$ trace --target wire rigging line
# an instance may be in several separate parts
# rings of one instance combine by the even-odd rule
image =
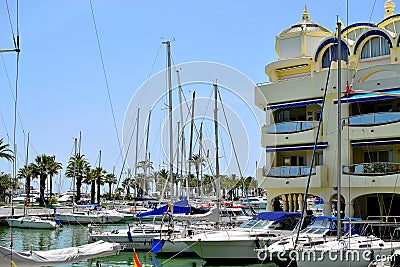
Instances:
[[[90,0],[90,5],[93,22],[97,41],[99,54],[100,56],[102,67],[104,77],[106,85],[109,102],[112,114],[114,126],[118,143],[119,150],[120,154],[120,157],[123,157],[122,148],[120,140],[116,122],[114,110],[111,97],[108,80],[104,62],[99,36],[93,8],[92,1],[93,0]]]
[[[371,12],[369,20],[369,24],[371,22],[373,13],[375,8],[376,2],[376,0],[374,0],[373,6]]]

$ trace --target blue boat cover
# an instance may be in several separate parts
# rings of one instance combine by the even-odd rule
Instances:
[[[187,199],[183,199],[185,200],[178,201],[174,203],[173,208],[173,213],[176,214],[180,214],[184,213],[185,214],[189,214],[190,212],[190,207],[188,204],[188,203]],[[161,207],[157,209],[155,209],[151,211],[138,214],[137,217],[142,217],[156,215],[162,215],[170,212],[170,208],[168,204],[166,205]]]
[[[165,242],[165,240],[162,240],[154,238],[152,240],[152,252],[154,253],[158,253],[162,248]]]
[[[300,217],[301,215],[300,213],[296,212],[263,212],[256,215],[251,219],[254,220],[267,220],[280,222],[284,220],[289,217]]]

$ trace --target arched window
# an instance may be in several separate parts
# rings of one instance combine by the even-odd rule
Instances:
[[[380,37],[375,37],[368,40],[364,45],[361,52],[361,59],[363,59],[382,56],[391,54],[390,53],[390,47],[388,42],[385,38],[378,36]]]
[[[336,61],[338,57],[337,56],[337,44],[330,46],[324,53],[322,59],[322,68],[327,68],[330,66],[331,62],[332,61]],[[347,46],[343,45],[342,44],[341,55],[341,60],[348,62],[348,51]]]

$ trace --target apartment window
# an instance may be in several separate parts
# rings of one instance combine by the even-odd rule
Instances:
[[[289,110],[280,110],[279,112],[278,110],[277,118],[276,122],[278,123],[283,122],[289,122],[290,120],[290,114]]]
[[[323,164],[323,154],[322,152],[318,152],[316,153],[315,164],[317,166],[322,166]]]
[[[389,55],[390,51],[390,49],[388,41],[384,38],[379,36],[368,40],[364,45],[361,52],[361,59],[371,58],[376,57],[387,55]]]
[[[338,55],[337,48],[337,44],[330,46],[324,53],[322,57],[322,68],[329,68],[331,63],[331,61],[337,61],[338,58],[337,53]],[[341,60],[348,62],[348,51],[346,46],[342,46],[341,53]]]
[[[306,166],[307,162],[306,161],[306,156],[304,155],[301,155],[297,156],[285,156],[282,158],[283,162],[283,166]]]
[[[393,162],[393,151],[391,150],[383,150],[381,151],[365,151],[363,155],[364,157],[364,163],[384,162]]]

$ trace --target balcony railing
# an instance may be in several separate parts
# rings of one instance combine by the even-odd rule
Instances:
[[[291,178],[305,176],[309,175],[310,169],[308,166],[283,166],[279,167],[273,167],[269,169],[265,170],[265,175],[269,177],[287,178]],[[316,175],[316,169],[312,167],[312,175]]]
[[[343,169],[343,174],[360,175],[376,176],[389,175],[399,173],[400,173],[400,163],[382,162],[376,162],[374,163],[365,163],[355,164],[348,166],[344,166]]]
[[[270,134],[289,133],[299,132],[309,130],[314,128],[315,126],[315,122],[311,121],[293,121],[291,122],[285,122],[273,124],[266,127],[266,132]]]
[[[354,116],[349,117],[349,125],[353,126],[368,125],[386,124],[400,121],[400,112],[381,112],[383,113],[378,113],[366,114]]]

